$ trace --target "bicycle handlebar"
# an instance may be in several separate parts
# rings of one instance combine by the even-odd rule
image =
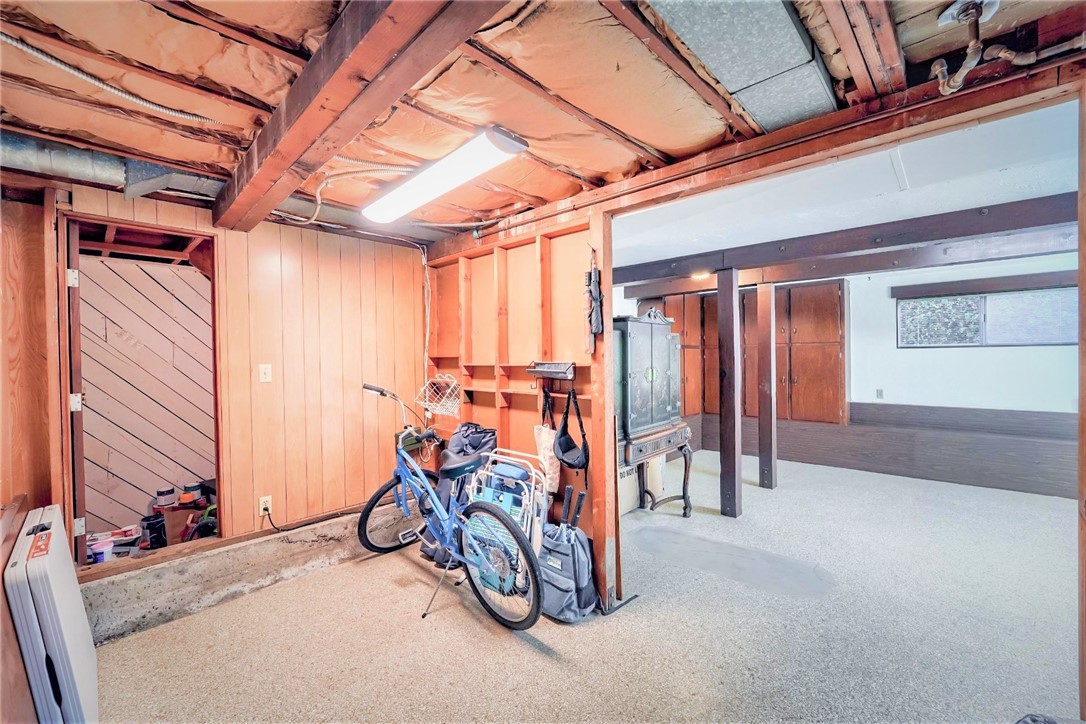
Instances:
[[[378,386],[367,383],[363,383],[364,390],[383,396],[394,399],[398,399],[395,394],[385,389]]]

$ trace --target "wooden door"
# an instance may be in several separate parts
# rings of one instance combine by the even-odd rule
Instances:
[[[681,336],[684,331],[684,295],[672,295],[664,298],[664,306],[663,308],[664,316],[673,320],[671,331]]]
[[[789,312],[791,343],[798,344],[840,342],[842,333],[841,287],[838,282],[798,286],[790,288]]]
[[[791,327],[789,319],[790,313],[790,297],[788,288],[777,287],[775,290],[775,307],[776,340],[778,344],[787,344],[791,339]]]
[[[837,343],[819,343],[815,344],[793,344],[790,349],[790,393],[791,419],[807,421],[843,423],[845,406],[844,389],[844,361],[841,345]]]
[[[682,353],[683,365],[683,382],[682,393],[683,409],[682,414],[686,416],[702,413],[702,396],[703,392],[702,375],[702,357],[700,348],[683,348]]]
[[[757,416],[759,407],[758,390],[758,354],[757,345],[743,345],[742,354],[742,415],[750,417]]]
[[[68,332],[70,388],[71,395],[80,395],[80,404],[69,406],[78,408],[71,411],[70,428],[71,434],[73,499],[73,520],[83,520],[83,531],[86,524],[86,506],[84,448],[84,429],[82,407],[82,399],[84,394],[82,372],[80,305],[80,291],[78,285],[73,286],[70,282],[66,288],[68,303]],[[78,279],[80,235],[79,222],[67,221],[67,268],[75,273]],[[86,561],[86,536],[73,533],[74,543],[74,559],[80,566]]]
[[[683,346],[695,346],[700,347],[702,343],[702,319],[701,296],[696,294],[686,294],[684,298],[684,302],[682,342]]]
[[[786,420],[791,418],[790,393],[790,365],[789,352],[790,346],[786,344],[778,344],[776,348],[775,373],[777,388],[777,420]]]
[[[703,335],[703,408],[705,413],[712,414],[719,414],[719,361],[717,300],[715,295],[702,297]]]

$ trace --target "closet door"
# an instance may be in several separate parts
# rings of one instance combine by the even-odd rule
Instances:
[[[845,404],[843,380],[843,356],[840,345],[835,343],[792,344],[790,357],[791,419],[816,422],[845,423]]]
[[[817,422],[846,423],[843,296],[843,284],[838,281],[792,287],[789,291],[789,372],[788,376],[790,419]]]
[[[703,337],[703,386],[704,412],[708,414],[719,414],[719,388],[720,376],[719,361],[717,300],[715,295],[703,296],[703,318],[704,322]]]

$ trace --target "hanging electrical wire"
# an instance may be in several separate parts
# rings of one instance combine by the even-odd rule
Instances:
[[[212,125],[222,125],[221,122],[200,115],[179,110],[159,104],[110,84],[56,57],[42,51],[6,33],[0,32],[0,40],[19,49],[44,62],[64,71],[101,89],[118,96],[131,103],[154,111],[161,114],[196,123]]]

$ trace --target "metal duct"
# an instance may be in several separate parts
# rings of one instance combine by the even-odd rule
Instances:
[[[213,200],[225,184],[222,180],[188,173],[157,164],[123,158],[100,152],[78,149],[5,131],[0,134],[0,155],[4,168],[82,183],[113,187],[122,190],[126,198],[142,197],[155,192]],[[427,241],[445,238],[449,233],[438,230],[413,226],[407,223],[384,225],[379,229],[365,227],[358,211],[325,204],[321,210],[316,222],[391,239],[404,238]],[[278,206],[276,210],[290,216],[305,219],[312,215],[316,205],[311,200],[291,196]]]
[[[721,2],[717,0],[653,0],[652,6],[705,66],[766,131],[776,130],[807,119],[835,111],[837,104],[832,82],[814,45],[791,3],[778,0],[751,2]]]
[[[118,187],[125,186],[125,161],[121,158],[97,152],[68,147],[6,132],[0,133],[0,157],[4,168],[69,180]]]

